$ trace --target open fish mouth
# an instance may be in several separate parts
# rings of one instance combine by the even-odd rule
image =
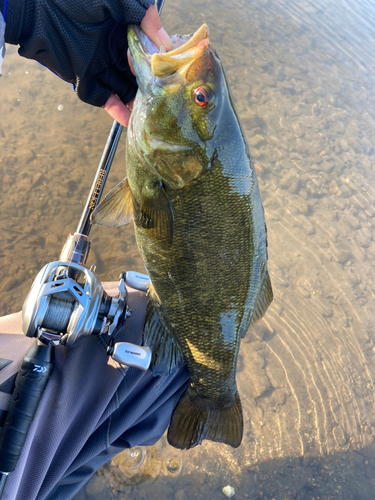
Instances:
[[[172,50],[166,52],[163,46],[159,50],[155,44],[151,41],[139,26],[135,25],[132,26],[133,33],[130,32],[131,46],[131,54],[137,52],[149,65],[153,75],[158,78],[165,78],[178,72],[181,76],[185,76],[191,65],[203,55],[209,45],[209,30],[207,25],[203,24],[195,33],[188,35],[175,35],[170,37],[172,44]]]
[[[193,146],[190,141],[181,141],[180,137],[166,136],[160,125],[153,115],[155,107],[153,102],[160,100],[160,96],[175,94],[189,81],[190,83],[198,81],[200,69],[199,61],[209,49],[209,30],[207,25],[203,24],[195,33],[188,35],[175,35],[170,37],[172,44],[172,49],[166,53],[164,47],[158,48],[148,37],[138,25],[130,25],[128,29],[128,40],[131,57],[139,88],[143,101],[139,97],[139,102],[146,110],[143,132],[146,147],[148,151],[162,151],[170,153],[187,153]]]

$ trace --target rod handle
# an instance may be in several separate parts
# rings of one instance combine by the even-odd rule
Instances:
[[[21,454],[29,429],[33,420],[43,393],[53,369],[53,348],[36,341],[29,350],[24,358],[19,372],[16,379],[15,387],[8,412],[7,417],[2,430],[0,440],[0,472],[7,473],[13,471]]]

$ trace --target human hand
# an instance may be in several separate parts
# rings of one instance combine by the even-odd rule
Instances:
[[[171,42],[162,27],[154,0],[67,0],[18,0],[8,2],[6,18],[5,41],[12,44],[20,44],[19,55],[38,61],[66,81],[71,83],[79,98],[85,102],[97,106],[104,107],[109,114],[125,126],[128,122],[130,111],[124,103],[128,103],[130,109],[137,89],[136,79],[130,68],[127,53],[127,24],[140,24],[146,33],[157,46],[164,45],[167,51]],[[0,10],[2,11],[4,0],[0,0]]]
[[[141,28],[152,42],[159,48],[162,44],[167,51],[172,48],[172,43],[168,35],[162,26],[156,4],[155,4],[149,8],[141,24]],[[125,105],[122,100],[113,93],[112,93],[105,104],[104,108],[112,118],[116,120],[124,126],[128,125],[131,112],[133,106],[134,98],[127,103]],[[128,62],[133,75],[134,73],[129,52],[127,51]]]

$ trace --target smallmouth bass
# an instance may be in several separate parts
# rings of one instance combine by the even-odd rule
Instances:
[[[206,439],[237,447],[241,443],[243,432],[242,408],[235,380],[237,359],[240,341],[251,325],[263,316],[273,297],[267,266],[267,232],[256,177],[243,131],[234,104],[221,60],[209,43],[208,28],[205,24],[192,35],[171,37],[173,48],[170,52],[159,52],[137,25],[128,28],[129,48],[139,87],[128,128],[126,157],[127,177],[109,193],[93,215],[93,223],[118,226],[134,221],[137,244],[151,279],[144,331],[144,343],[153,350],[152,371],[156,375],[172,371],[186,361],[191,383],[174,410],[168,432],[168,442],[177,448],[190,449]]]

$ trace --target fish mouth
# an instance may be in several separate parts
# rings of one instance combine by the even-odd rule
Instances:
[[[184,78],[191,65],[203,55],[209,45],[209,32],[207,24],[203,24],[195,33],[183,36],[179,35],[170,36],[172,44],[172,49],[166,53],[164,46],[159,49],[156,46],[147,36],[139,26],[133,25],[129,26],[128,37],[129,45],[133,63],[137,76],[137,63],[139,59],[146,63],[151,71],[153,77],[164,79],[177,73]]]
[[[200,59],[209,48],[209,30],[207,24],[203,24],[195,33],[188,35],[178,35],[170,36],[172,44],[172,49],[166,53],[164,47],[158,48],[148,37],[139,25],[130,25],[128,29],[128,42],[133,65],[139,89],[143,97],[143,105],[151,110],[154,97],[160,93],[160,87],[167,94],[173,94],[179,91],[189,79],[197,80],[196,71],[189,71],[193,64]],[[163,150],[170,153],[180,153],[191,149],[186,143],[182,144],[172,140],[167,140],[151,115],[144,125],[144,138],[149,150]]]

